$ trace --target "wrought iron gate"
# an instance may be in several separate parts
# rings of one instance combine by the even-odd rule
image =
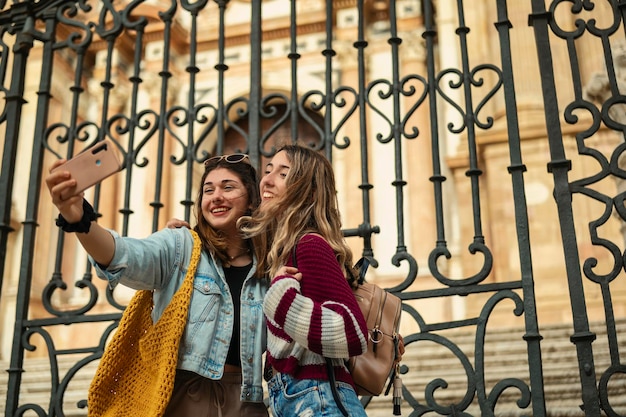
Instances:
[[[86,395],[69,410],[67,395],[77,375],[96,363],[125,303],[92,278],[92,272],[73,240],[56,232],[42,182],[51,159],[70,156],[107,136],[118,143],[125,156],[125,169],[114,182],[101,185],[90,195],[98,211],[119,214],[101,219],[125,235],[154,231],[175,214],[190,219],[195,179],[206,155],[245,150],[258,165],[273,153],[273,145],[286,138],[312,144],[334,161],[342,180],[346,236],[379,264],[381,282],[404,299],[407,357],[404,367],[403,415],[561,415],[548,407],[536,297],[539,281],[535,276],[530,229],[527,186],[526,142],[545,143],[558,219],[558,231],[565,274],[558,279],[569,292],[573,332],[569,336],[577,351],[577,397],[567,412],[580,407],[586,416],[626,416],[624,373],[619,328],[626,313],[616,303],[624,300],[624,241],[606,237],[605,228],[626,219],[623,154],[626,129],[626,78],[625,1],[448,1],[439,0],[273,1],[18,0],[0,3],[0,88],[5,100],[0,119],[3,149],[0,179],[0,317],[14,316],[14,330],[1,329],[11,340],[5,415],[85,415]],[[524,342],[524,370],[518,376],[503,361],[493,376],[487,364],[499,354],[501,342],[489,342],[487,329],[501,303],[513,304],[512,318],[521,317],[521,331],[508,337]],[[33,401],[21,382],[28,352],[46,357],[51,376],[46,403]],[[592,344],[598,335],[590,320],[585,288],[590,285],[600,289],[601,329],[610,362],[598,368]],[[439,355],[421,347],[428,344],[443,348],[459,366],[462,387],[449,397],[441,394],[460,378],[444,365],[430,375],[418,360]],[[580,250],[580,233],[588,233],[590,246],[609,254],[609,272],[599,272],[597,252]],[[603,209],[582,219],[574,216],[577,199],[591,199]],[[490,200],[503,200],[501,212],[485,213],[486,189]],[[505,232],[496,232],[497,214],[508,213],[511,222]],[[593,77],[589,53],[605,66],[601,76]],[[443,314],[433,320],[421,302],[435,303]],[[494,164],[499,147],[506,150],[506,166]],[[595,163],[592,173],[571,171],[591,160]],[[363,399],[373,414],[384,399]],[[83,327],[99,329],[87,342],[88,334],[69,330]],[[495,195],[493,182],[507,184],[507,193]],[[520,21],[535,37],[519,35]],[[538,69],[539,79],[519,74]],[[502,247],[513,247],[513,260]],[[463,347],[455,338],[469,336]],[[539,82],[541,94],[530,97]],[[150,222],[135,222],[146,214]]]

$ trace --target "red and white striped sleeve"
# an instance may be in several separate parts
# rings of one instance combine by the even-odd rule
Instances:
[[[325,357],[336,358],[346,358],[362,354],[367,348],[367,332],[366,323],[350,287],[344,276],[331,247],[324,239],[317,235],[307,235],[299,241],[297,248],[297,267],[303,276],[301,282],[289,276],[278,276],[274,278],[265,298],[264,310],[270,325],[281,338],[288,337],[310,350]]]

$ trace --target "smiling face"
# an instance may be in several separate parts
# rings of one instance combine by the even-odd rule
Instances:
[[[203,184],[201,206],[203,218],[214,228],[223,232],[232,232],[237,233],[236,222],[242,216],[251,208],[249,203],[248,194],[244,185],[239,177],[232,171],[226,168],[216,168],[207,174]]]
[[[285,151],[279,151],[266,166],[260,184],[261,200],[261,208],[270,201],[285,194],[286,188],[286,178],[291,166],[291,164]]]

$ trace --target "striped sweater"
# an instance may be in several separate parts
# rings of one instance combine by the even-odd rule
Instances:
[[[297,268],[302,274],[301,282],[288,275],[275,276],[264,300],[263,308],[267,319],[268,334],[267,339],[267,353],[269,363],[280,372],[289,374],[298,379],[328,379],[324,357],[334,358],[336,380],[354,385],[343,359],[362,354],[367,350],[367,329],[365,320],[349,285],[329,244],[319,235],[310,234],[303,237],[297,245]],[[292,259],[287,265],[293,265]]]

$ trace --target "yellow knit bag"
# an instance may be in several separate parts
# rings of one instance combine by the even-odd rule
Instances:
[[[152,324],[151,313],[153,306],[152,291],[146,290],[137,291],[124,311],[117,330],[104,352],[88,392],[88,417],[159,417],[163,415],[168,404],[173,390],[180,340],[188,318],[189,304],[193,288],[194,275],[199,261],[202,247],[201,242],[196,232],[192,230],[194,245],[186,276],[183,283],[157,322]]]

